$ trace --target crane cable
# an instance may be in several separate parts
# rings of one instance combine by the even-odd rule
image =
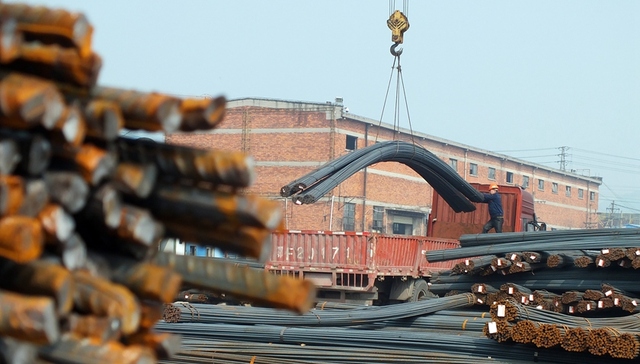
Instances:
[[[395,0],[389,0],[389,11],[390,15],[387,24],[392,33],[392,42],[395,42],[390,48],[390,52],[394,57],[384,101],[381,116],[379,122],[378,134],[379,134],[380,128],[383,118],[395,70],[397,72],[395,101],[393,117],[394,136],[394,140],[400,128],[399,121],[400,116],[401,90],[403,95],[411,135],[413,144],[415,144],[414,135],[412,128],[408,104],[400,60],[400,56],[404,50],[396,48],[403,43],[403,35],[409,28],[409,23],[407,15],[408,11],[408,0],[403,0],[403,12],[395,10]],[[378,137],[376,134],[376,142]]]

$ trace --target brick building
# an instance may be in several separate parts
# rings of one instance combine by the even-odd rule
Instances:
[[[166,142],[203,148],[242,151],[253,156],[256,161],[257,179],[250,192],[281,201],[285,216],[286,229],[294,229],[368,231],[414,235],[426,235],[426,219],[430,210],[433,189],[420,176],[403,164],[392,162],[380,163],[359,171],[317,202],[309,205],[296,205],[288,198],[281,197],[279,193],[281,187],[337,157],[380,141],[399,140],[417,144],[432,152],[450,165],[469,182],[522,186],[534,196],[537,216],[552,229],[597,228],[598,189],[602,182],[600,178],[588,177],[555,169],[418,132],[404,129],[395,130],[392,125],[347,113],[340,103],[314,103],[249,98],[229,101],[225,119],[219,127],[207,133],[166,135]]]

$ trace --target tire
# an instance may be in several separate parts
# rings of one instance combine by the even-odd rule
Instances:
[[[416,279],[413,284],[412,297],[407,301],[414,302],[433,296],[433,294],[429,291],[428,286],[426,281],[422,279]]]

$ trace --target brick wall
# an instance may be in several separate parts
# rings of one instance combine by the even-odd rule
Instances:
[[[453,159],[457,160],[457,172],[468,181],[482,183],[495,182],[501,185],[522,185],[524,176],[529,176],[528,191],[535,195],[537,216],[553,228],[584,228],[589,221],[596,222],[598,182],[592,179],[517,160],[491,152],[414,132],[413,138],[406,130],[398,132],[387,126],[379,126],[377,121],[351,116],[341,118],[340,107],[332,104],[314,104],[250,99],[230,104],[223,123],[210,133],[167,135],[166,142],[203,148],[243,151],[253,156],[256,161],[257,180],[249,191],[281,201],[285,215],[286,227],[290,229],[342,230],[343,209],[346,203],[355,203],[355,226],[358,231],[369,231],[372,224],[373,206],[383,206],[385,210],[402,214],[406,212],[414,221],[414,233],[425,234],[424,226],[420,226],[430,209],[433,190],[419,175],[405,165],[393,162],[376,164],[357,173],[312,205],[296,205],[279,196],[279,188],[325,163],[349,152],[346,148],[348,136],[357,138],[357,145],[359,149],[378,141],[401,140],[420,145],[448,163]],[[391,232],[391,213],[385,215],[386,231]],[[477,174],[472,176],[469,172],[471,163],[477,165]],[[544,190],[538,190],[538,178],[546,181]],[[495,168],[495,178],[489,178],[489,168]],[[566,186],[571,186],[571,197],[566,196]],[[557,193],[552,192],[553,183],[559,184]],[[589,199],[591,191],[595,191],[595,201]],[[579,189],[583,190],[583,199],[578,198]],[[507,173],[511,174],[512,182],[507,182]]]

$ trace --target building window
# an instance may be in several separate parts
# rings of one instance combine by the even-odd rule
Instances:
[[[190,255],[195,256],[197,253],[197,247],[194,245],[190,245],[189,248],[189,254],[187,255]]]
[[[538,190],[543,191],[544,191],[544,180],[540,179],[538,179]]]
[[[552,183],[552,193],[557,194],[558,192],[558,183],[554,183],[556,182]]]
[[[496,176],[496,172],[495,168],[491,167],[489,167],[488,172],[488,179],[493,180],[495,180]]]
[[[384,208],[381,206],[373,206],[373,213],[372,230],[382,233],[384,229],[383,221],[384,217]]]
[[[566,197],[571,197],[571,188],[570,186],[566,186],[566,190],[565,193]]]
[[[345,203],[343,210],[343,231],[355,231],[355,204],[353,203]]]
[[[590,201],[595,201],[595,192],[591,191],[590,194]]]
[[[347,135],[346,138],[346,150],[348,150],[352,151],[357,149],[357,137],[349,135]]]
[[[506,182],[509,184],[513,184],[514,182],[514,176],[512,172],[507,172],[506,175]]]
[[[478,174],[478,165],[474,163],[470,163],[469,174],[472,176],[477,176]]]
[[[522,187],[524,189],[528,188],[529,184],[529,176],[523,176],[523,180]]]
[[[458,163],[457,159],[450,158],[449,163],[449,164],[453,170],[457,172]]]
[[[578,197],[579,199],[583,199],[584,197],[584,190],[582,189],[578,189]]]

